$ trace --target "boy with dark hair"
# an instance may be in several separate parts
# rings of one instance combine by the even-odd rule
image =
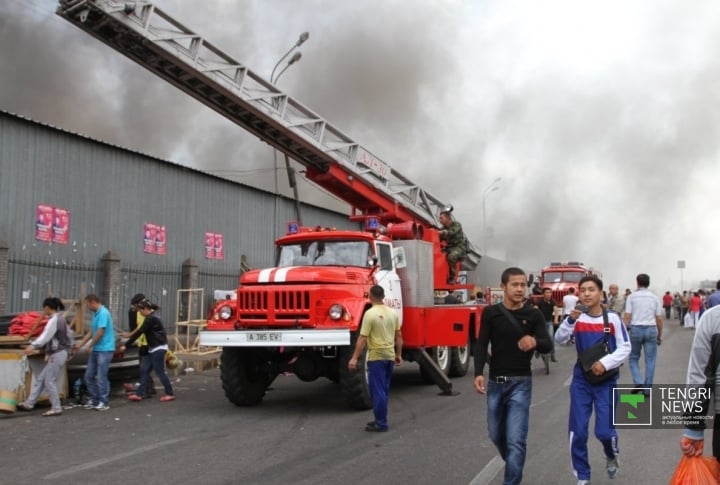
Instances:
[[[612,395],[612,388],[617,385],[618,375],[594,384],[589,382],[579,361],[574,367],[570,391],[569,437],[571,458],[574,474],[578,479],[578,485],[589,485],[591,472],[588,456],[588,426],[594,407],[596,415],[595,422],[595,435],[602,443],[606,458],[606,470],[609,478],[614,479],[619,469],[617,434],[612,423],[612,404],[610,400]],[[567,343],[574,334],[578,355],[607,338],[610,353],[601,358],[592,365],[592,373],[596,376],[600,376],[612,369],[619,367],[630,352],[630,344],[628,334],[618,315],[603,308],[602,303],[603,282],[596,276],[584,276],[579,283],[580,303],[587,308],[581,309],[575,308],[559,327],[555,335],[555,342],[560,345]],[[605,334],[605,323],[607,319],[609,335]]]

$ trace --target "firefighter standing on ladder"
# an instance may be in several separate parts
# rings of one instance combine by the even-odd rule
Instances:
[[[462,260],[467,254],[467,248],[466,239],[460,223],[452,218],[451,212],[453,211],[453,205],[447,205],[440,211],[439,220],[443,228],[440,232],[440,239],[447,244],[445,249],[449,268],[448,284],[452,284],[456,283],[456,266],[457,262]]]

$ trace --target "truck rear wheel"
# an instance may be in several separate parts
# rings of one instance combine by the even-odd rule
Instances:
[[[259,352],[246,349],[234,348],[224,348],[222,353],[220,369],[222,385],[225,395],[229,401],[238,406],[251,406],[259,404],[265,395],[265,391],[276,376],[269,374],[269,368],[263,361]]]
[[[363,352],[358,360],[357,366],[357,370],[352,372],[348,370],[348,363],[353,354],[357,338],[357,334],[353,334],[350,345],[346,347],[342,347],[339,353],[338,363],[339,367],[339,381],[342,393],[350,407],[357,410],[366,410],[372,408],[372,401],[369,389],[367,362],[368,353],[367,349]]]
[[[452,347],[450,350],[450,357],[451,359],[449,373],[449,377],[461,377],[466,375],[469,369],[470,353],[469,343],[459,347]]]
[[[432,359],[438,366],[446,376],[450,375],[451,361],[452,361],[451,356],[450,347],[446,346],[439,346],[426,350]],[[427,384],[434,384],[435,382],[430,374],[427,373],[421,365],[420,369],[423,382]]]

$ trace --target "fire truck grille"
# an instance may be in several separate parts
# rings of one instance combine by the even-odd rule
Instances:
[[[275,291],[261,290],[243,290],[238,293],[238,305],[240,318],[244,320],[275,321],[282,321],[291,322],[309,320],[311,307],[310,302],[310,292],[302,290],[279,290]]]

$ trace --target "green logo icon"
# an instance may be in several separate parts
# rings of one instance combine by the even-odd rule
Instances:
[[[637,410],[639,404],[645,402],[645,398],[644,394],[620,394],[620,402],[628,404]],[[631,420],[638,419],[637,416],[630,411],[627,411],[627,419]]]

